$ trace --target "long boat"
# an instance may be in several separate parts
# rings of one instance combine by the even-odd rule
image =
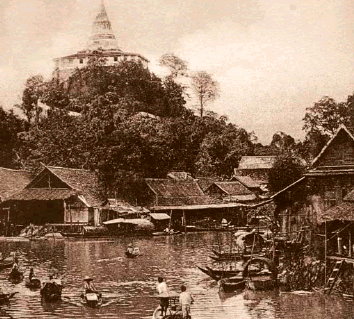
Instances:
[[[202,271],[202,272],[206,274],[213,279],[217,281],[223,278],[227,278],[237,276],[241,273],[243,272],[239,270],[227,270],[217,269],[213,269],[207,266],[204,268],[198,266],[196,267]]]
[[[238,275],[238,276],[227,278],[221,279],[219,285],[220,283],[220,289],[226,293],[233,292],[238,291],[236,290],[241,290],[245,288],[245,284],[246,282],[242,275]]]

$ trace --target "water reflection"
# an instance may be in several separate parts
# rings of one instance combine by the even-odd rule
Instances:
[[[316,318],[353,319],[353,304],[339,299],[313,295],[309,296],[300,296],[289,294],[243,292],[236,294],[220,294],[218,285],[197,269],[195,265],[212,262],[208,258],[210,246],[220,240],[227,241],[226,234],[221,235],[214,233],[200,233],[166,237],[144,238],[120,238],[112,240],[69,240],[53,242],[38,241],[34,242],[0,242],[0,246],[3,251],[17,251],[20,256],[21,267],[28,270],[33,267],[38,278],[46,278],[49,273],[57,272],[61,276],[65,286],[63,293],[63,301],[53,304],[41,303],[39,292],[30,290],[24,287],[24,283],[13,285],[7,281],[8,270],[0,271],[0,279],[5,290],[20,291],[10,304],[1,307],[0,318],[90,318],[150,318],[158,303],[155,294],[155,282],[158,275],[165,277],[171,290],[178,291],[181,284],[186,284],[193,293],[196,301],[192,308],[193,318],[206,319],[226,319],[230,318],[251,319],[257,318],[268,319],[301,319]],[[82,291],[82,279],[87,275],[94,276],[97,288],[103,293],[105,305],[99,309],[93,309],[82,306],[79,297]],[[142,255],[135,259],[128,259],[124,257],[125,248],[131,241],[142,250]]]

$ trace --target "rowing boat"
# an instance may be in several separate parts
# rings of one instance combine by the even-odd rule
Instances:
[[[233,292],[237,291],[238,290],[244,289],[245,285],[245,281],[241,274],[233,277],[221,279],[219,283],[220,287],[220,289],[226,293]]]
[[[101,294],[97,293],[86,293],[81,295],[81,302],[85,305],[89,307],[94,308],[98,307],[102,305],[102,299]]]

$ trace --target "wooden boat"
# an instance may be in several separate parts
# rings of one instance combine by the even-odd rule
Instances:
[[[11,282],[16,283],[18,283],[22,281],[24,276],[23,277],[23,272],[20,271],[16,269],[12,269],[10,273],[8,278]]]
[[[36,278],[32,278],[31,280],[27,278],[25,281],[25,286],[28,288],[33,289],[37,289],[41,288],[41,282],[40,280]]]
[[[3,269],[11,268],[13,264],[13,261],[11,260],[1,260],[0,263],[0,270],[5,270]]]
[[[172,231],[168,232],[163,231],[159,232],[153,232],[152,235],[155,236],[170,236],[174,235],[181,234],[181,231],[174,231],[170,232]]]
[[[13,299],[11,298],[15,297],[13,296],[19,292],[15,292],[11,293],[6,293],[0,294],[0,304],[6,303],[10,301],[10,299]]]
[[[217,269],[213,269],[207,266],[204,268],[197,266],[201,271],[209,276],[213,279],[217,281],[223,278],[227,278],[237,276],[241,273],[240,272],[239,270],[227,270]]]
[[[274,264],[270,259],[263,257],[256,257],[251,259],[245,264],[245,268],[243,272],[243,277],[246,278],[246,285],[249,289],[254,290],[271,290],[275,288],[277,284],[276,268]]]
[[[262,275],[258,276],[254,276],[250,278],[246,279],[246,287],[252,290],[259,291],[273,290],[276,286],[276,280],[271,277],[273,276],[269,275],[260,276]]]
[[[97,293],[86,293],[81,295],[81,302],[85,305],[89,307],[95,308],[101,306],[102,304],[102,298],[101,294]]]
[[[237,291],[238,290],[244,289],[245,285],[245,281],[241,274],[233,277],[221,279],[219,283],[220,287],[220,289],[226,293],[233,292]]]
[[[62,285],[53,282],[49,282],[44,285],[45,286],[41,289],[40,294],[44,301],[49,302],[53,302],[61,300],[62,289]]]

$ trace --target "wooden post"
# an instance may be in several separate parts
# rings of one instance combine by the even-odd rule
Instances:
[[[326,285],[327,271],[327,223],[325,220],[325,248],[324,246],[325,250],[325,266],[324,273],[325,271],[324,281],[324,285]]]
[[[353,254],[352,239],[352,235],[350,227],[349,229],[349,244],[348,242],[349,248],[349,256],[347,257],[352,258]],[[351,228],[353,228],[352,226]]]
[[[187,231],[187,223],[185,210],[183,210],[183,215],[184,229],[185,234]]]

